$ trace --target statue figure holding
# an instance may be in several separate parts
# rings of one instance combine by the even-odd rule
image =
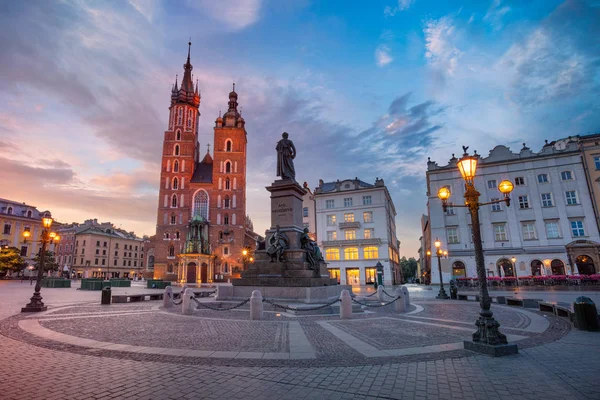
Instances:
[[[289,241],[287,237],[284,233],[280,232],[280,228],[277,224],[276,230],[269,239],[269,246],[266,252],[271,258],[270,262],[274,262],[276,260],[279,262],[284,262],[283,255],[284,251],[289,248]]]
[[[315,241],[312,240],[308,234],[310,229],[304,227],[304,230],[300,240],[301,244],[301,248],[307,251],[307,259],[312,269],[318,272],[319,270],[319,263],[324,261],[322,254],[320,250]]]
[[[288,139],[289,134],[285,131],[282,135],[282,139],[277,143],[276,149],[278,154],[277,165],[277,176],[279,176],[283,179],[290,179],[295,181],[295,170],[293,160],[296,156],[296,150],[294,145],[292,141]]]

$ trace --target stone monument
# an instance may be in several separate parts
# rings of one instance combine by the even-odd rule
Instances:
[[[232,280],[232,286],[220,286],[217,295],[217,300],[242,300],[250,297],[253,290],[259,290],[265,298],[307,303],[325,302],[332,298],[339,297],[342,290],[349,287],[339,285],[336,279],[331,278],[321,252],[316,243],[308,236],[308,229],[302,229],[302,200],[305,190],[295,179],[295,169],[293,160],[296,156],[296,149],[288,134],[284,132],[276,147],[277,153],[277,175],[281,178],[265,188],[271,193],[271,227],[266,233],[267,239],[263,250],[260,246],[253,256],[255,260],[242,275],[240,279]]]

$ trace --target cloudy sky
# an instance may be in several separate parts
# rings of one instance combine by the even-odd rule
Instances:
[[[220,110],[226,108],[228,93],[234,80],[248,131],[248,211],[259,233],[268,228],[268,192],[263,188],[275,178],[275,144],[283,130],[288,131],[300,154],[296,160],[297,178],[315,188],[320,178],[328,181],[358,177],[369,183],[382,176],[395,202],[402,255],[415,257],[420,233],[420,215],[426,211],[425,174],[427,156],[443,164],[466,143],[483,155],[499,143],[518,151],[523,141],[536,152],[545,140],[600,131],[600,0],[505,0],[439,1],[417,0],[325,1],[311,0],[194,0],[36,1],[2,1],[0,17],[0,197],[26,202],[51,211],[57,219],[67,222],[96,218],[141,234],[153,235],[155,227],[161,142],[167,122],[171,86],[176,74],[181,74],[191,36],[193,72],[202,90],[200,140],[203,147],[212,141],[212,125]]]

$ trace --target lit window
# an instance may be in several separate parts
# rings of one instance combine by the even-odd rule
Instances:
[[[364,238],[366,239],[370,239],[374,237],[374,229],[372,228],[366,228],[368,229],[364,229]]]
[[[363,219],[365,223],[373,222],[373,213],[370,211],[363,213]]]
[[[336,215],[327,215],[327,224],[328,226],[332,226],[336,224]]]
[[[528,195],[518,196],[519,206],[520,209],[525,209],[529,208]]]
[[[546,174],[539,174],[538,177],[538,183],[548,183],[548,175]]]
[[[337,240],[337,231],[327,231],[327,240],[330,241]]]
[[[356,239],[356,231],[354,230],[346,230],[345,233],[345,240],[352,240]]]
[[[304,207],[303,210],[303,217],[308,217],[309,215],[309,211],[308,207]]]
[[[344,198],[344,207],[351,207],[353,205],[352,198]]]
[[[459,243],[458,231],[457,228],[447,228],[447,233],[448,243],[451,244],[455,244]]]
[[[363,201],[363,205],[371,205],[372,203],[372,196],[368,195],[370,196],[364,196],[362,197]]]
[[[345,248],[344,251],[344,256],[345,260],[358,260],[358,248],[357,248],[351,247],[353,248]]]
[[[373,246],[369,246],[371,247],[365,247],[364,250],[364,259],[374,259],[378,258],[378,248]]]
[[[542,202],[542,206],[545,207],[552,207],[553,205],[552,197],[551,193],[542,193],[541,196]]]
[[[573,179],[571,171],[562,171],[561,174],[561,178],[563,181],[566,180],[571,180]]]
[[[515,180],[515,185],[517,186],[521,186],[525,185],[525,182],[524,177],[516,177]]]
[[[585,236],[585,234],[582,220],[574,220],[570,222],[571,224],[572,236],[575,237],[581,237]]]
[[[505,224],[498,224],[494,225],[494,231],[495,241],[498,242],[502,241],[506,241],[508,240],[507,235]]]
[[[336,248],[330,248],[326,249],[326,260],[340,260],[340,250]]]
[[[535,227],[533,223],[524,223],[522,225],[523,239],[526,240],[532,240],[537,239],[535,231]]]
[[[487,181],[488,189],[495,189],[497,186],[497,181],[495,180],[489,180]]]
[[[567,191],[565,192],[567,205],[573,205],[578,204],[577,195],[576,191]]]
[[[344,214],[344,221],[347,222],[354,222],[354,213],[348,213]]]
[[[334,207],[334,200],[326,200],[326,209],[333,209]]]
[[[554,239],[562,237],[560,235],[559,226],[557,222],[546,222],[546,230],[548,239]]]

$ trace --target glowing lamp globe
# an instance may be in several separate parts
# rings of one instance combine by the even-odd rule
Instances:
[[[503,180],[499,185],[498,188],[500,192],[506,195],[507,195],[512,192],[512,191],[514,187],[512,183],[513,182],[511,182],[507,180]]]
[[[434,244],[436,248],[440,248],[441,246],[441,241],[438,239],[436,239],[434,243]]]
[[[464,180],[468,182],[472,181],[475,176],[478,160],[478,158],[474,156],[468,156],[468,155],[461,158],[458,162],[458,167]]]
[[[451,194],[450,190],[446,187],[443,187],[439,189],[438,193],[438,197],[443,201],[447,201],[451,195]]]
[[[27,239],[31,236],[31,233],[28,231],[24,231],[23,234],[24,238]]]
[[[44,228],[50,228],[52,224],[53,220],[50,216],[46,215],[46,216],[42,218],[42,221]]]
[[[243,249],[242,253],[245,257],[248,253],[248,250],[247,249]]]
[[[51,239],[55,239],[57,235],[55,232],[51,232],[50,231],[49,236]]]

